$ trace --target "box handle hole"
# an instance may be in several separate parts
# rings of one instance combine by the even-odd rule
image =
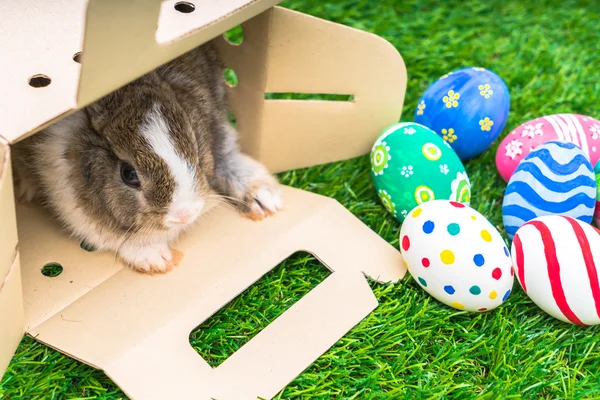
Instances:
[[[60,275],[63,271],[63,266],[56,262],[53,262],[45,264],[41,270],[42,274],[47,277],[56,277]]]
[[[187,2],[177,2],[174,6],[175,10],[181,13],[191,13],[195,11],[195,6],[193,3]]]
[[[38,75],[34,75],[29,78],[29,84],[31,87],[38,88],[45,87],[51,84],[51,80],[48,76],[41,74],[36,74]]]
[[[81,63],[81,58],[82,52],[78,52],[73,55],[73,61],[75,61],[77,63]]]
[[[331,271],[312,255],[305,252],[298,252],[289,257],[193,330],[189,336],[189,343],[211,367],[216,368],[297,302],[331,275]]]

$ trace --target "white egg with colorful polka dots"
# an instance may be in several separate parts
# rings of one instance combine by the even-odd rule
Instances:
[[[492,224],[480,213],[465,205],[445,200],[435,200],[421,204],[409,213],[402,226],[400,234],[400,249],[405,263],[409,272],[422,288],[439,301],[457,309],[480,312],[494,309],[507,300],[513,287],[514,275],[510,253],[502,237]]]

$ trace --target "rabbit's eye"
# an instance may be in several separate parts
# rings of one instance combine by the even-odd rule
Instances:
[[[136,188],[140,188],[140,182],[134,167],[129,164],[123,162],[121,163],[120,172],[121,178],[125,184],[131,187]]]

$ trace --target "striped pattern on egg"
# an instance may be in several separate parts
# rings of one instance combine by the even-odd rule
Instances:
[[[590,225],[569,217],[557,216],[544,216],[528,222],[517,231],[512,244],[512,257],[517,279],[523,289],[533,302],[550,315],[565,322],[581,325],[595,325],[600,323],[600,281],[598,267],[600,263],[600,232]]]
[[[594,214],[594,219],[596,223],[597,226],[600,226],[600,161],[595,164],[594,170],[596,185],[596,202]]]
[[[587,223],[591,222],[594,211],[596,199],[596,185],[593,169],[585,153],[574,144],[563,141],[553,141],[541,145],[529,154],[519,165],[510,180],[505,192],[502,211],[504,225],[508,236],[512,238],[520,226],[526,222],[544,215],[567,215]]]
[[[600,121],[590,117],[576,114],[556,114],[541,117],[524,123],[516,128],[505,137],[500,144],[496,154],[496,166],[500,174],[505,181],[509,180],[519,164],[529,153],[540,145],[550,141],[558,140],[570,142],[582,148],[594,166],[600,158]]]

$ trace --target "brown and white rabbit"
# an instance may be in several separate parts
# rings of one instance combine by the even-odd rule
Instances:
[[[171,249],[170,244],[183,232],[196,222],[210,200],[227,199],[243,213],[257,220],[276,213],[283,206],[277,180],[262,164],[240,152],[235,130],[228,121],[226,91],[222,67],[216,51],[211,44],[205,44],[142,77],[14,146],[14,167],[18,198],[24,202],[38,198],[59,218],[74,236],[99,250],[113,251],[127,264],[137,270],[148,273],[167,272],[178,263],[179,253]]]

